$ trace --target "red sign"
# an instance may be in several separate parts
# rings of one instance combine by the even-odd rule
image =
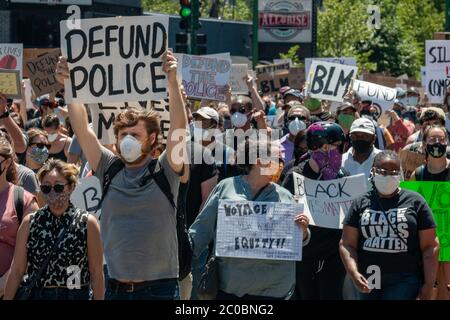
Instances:
[[[293,12],[289,13],[271,12],[259,12],[259,28],[288,28],[305,29],[309,29],[310,25],[310,12]]]

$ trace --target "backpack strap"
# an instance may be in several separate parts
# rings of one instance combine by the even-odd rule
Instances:
[[[102,192],[102,196],[99,204],[97,208],[100,209],[102,205],[103,201],[106,196],[108,192],[109,187],[113,179],[117,173],[125,167],[125,165],[121,159],[117,157],[114,161],[107,169],[104,175],[103,179]]]
[[[15,210],[18,218],[19,224],[20,225],[22,221],[23,217],[24,197],[24,189],[21,187],[14,185],[14,191],[13,189],[14,196],[14,200]]]
[[[173,208],[175,209],[177,208],[175,203],[173,194],[172,193],[170,184],[158,159],[153,159],[149,165],[149,169],[150,175],[145,177],[142,185],[146,184],[149,179],[153,179],[157,185],[164,194]],[[158,169],[155,174],[155,168],[159,168]]]

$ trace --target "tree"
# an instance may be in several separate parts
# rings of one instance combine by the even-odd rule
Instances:
[[[279,55],[280,59],[291,59],[293,64],[297,67],[301,67],[304,66],[297,53],[299,51],[300,47],[300,45],[295,45],[290,48],[287,53],[280,53]]]

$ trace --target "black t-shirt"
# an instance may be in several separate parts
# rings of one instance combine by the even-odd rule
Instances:
[[[420,272],[422,257],[419,238],[419,231],[436,227],[431,210],[423,197],[418,193],[402,188],[397,195],[391,198],[379,198],[375,192],[368,192],[353,202],[343,224],[359,229],[358,254],[358,268],[360,273],[367,276],[367,268],[372,265],[378,266],[382,274],[387,274],[407,272]],[[392,228],[387,219],[391,222]],[[384,211],[380,208],[380,204]]]
[[[199,212],[202,201],[201,184],[217,175],[218,173],[215,163],[209,164],[208,165],[202,157],[202,164],[194,164],[194,152],[191,152],[191,159],[190,172],[189,185],[186,191],[187,200],[185,206],[186,204],[186,210],[187,224],[188,228],[195,220]],[[202,152],[207,152],[210,157],[209,149],[205,148],[202,146],[194,142],[191,142],[191,150],[194,150],[194,145],[196,145],[196,148],[201,148]]]
[[[307,246],[303,247],[302,258],[302,262],[321,260],[333,256],[339,255],[339,244],[342,234],[342,229],[335,229],[319,227],[310,225],[309,227],[311,234],[311,241]],[[282,186],[288,190],[294,195],[295,191],[294,186],[293,172],[300,174],[309,179],[318,180],[320,174],[315,172],[309,165],[309,158],[307,154],[299,164],[290,170],[283,181]],[[338,178],[345,176],[344,172],[340,171],[337,177]]]
[[[442,171],[436,174],[430,173],[428,170],[428,166],[426,165],[422,165],[422,166],[415,170],[415,180],[418,181],[440,181],[444,182],[446,181],[450,181],[450,168],[448,167],[446,168]]]

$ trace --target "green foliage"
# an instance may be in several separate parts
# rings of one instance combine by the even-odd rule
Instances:
[[[303,67],[304,65],[297,53],[299,51],[300,47],[300,45],[295,45],[290,48],[287,53],[280,53],[279,55],[280,59],[291,59],[295,67]]]
[[[433,0],[324,0],[324,12],[319,11],[318,22],[318,51],[320,56],[356,56],[359,67],[371,71],[388,73],[394,76],[398,76],[405,73],[411,76],[418,76],[420,72],[420,66],[424,64],[424,52],[425,40],[433,38],[434,32],[442,31],[444,26],[444,15],[441,2]],[[381,12],[381,26],[379,30],[368,28],[367,23],[368,18],[367,7],[370,4],[378,5]]]

